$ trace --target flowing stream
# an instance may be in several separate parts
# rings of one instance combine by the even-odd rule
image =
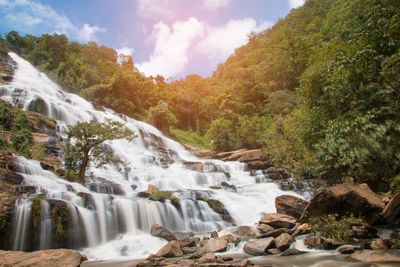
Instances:
[[[86,174],[88,178],[85,186],[62,179],[52,172],[42,168],[39,162],[17,157],[18,170],[24,177],[23,185],[34,187],[35,193],[23,195],[15,204],[13,219],[13,232],[12,249],[17,250],[26,250],[29,239],[33,213],[33,198],[41,194],[45,197],[41,204],[41,211],[35,248],[44,249],[56,247],[57,239],[52,212],[58,207],[66,207],[70,214],[70,230],[64,238],[69,248],[78,249],[86,253],[89,259],[110,259],[141,258],[158,251],[166,242],[149,234],[152,224],[159,224],[172,231],[210,232],[234,225],[254,225],[264,213],[275,213],[274,198],[285,193],[298,196],[295,192],[282,191],[277,184],[267,182],[266,176],[249,174],[243,163],[199,159],[186,150],[178,143],[165,137],[154,127],[104,108],[96,109],[93,105],[77,95],[64,92],[44,74],[35,69],[31,64],[13,53],[9,54],[17,64],[13,81],[0,86],[1,98],[27,111],[40,104],[40,113],[57,121],[58,135],[65,125],[92,120],[103,122],[107,119],[120,122],[140,136],[132,142],[121,140],[105,142],[122,161],[99,168],[89,168]],[[137,197],[138,192],[146,191],[150,184],[157,186],[160,190],[171,191],[180,199],[180,206],[176,207],[171,201],[159,202]],[[230,216],[222,216],[209,207],[204,198],[215,199],[223,204]],[[234,185],[235,189],[223,186],[219,189],[211,189],[210,186],[220,186],[222,182]],[[187,162],[200,165],[203,171],[194,171]]]

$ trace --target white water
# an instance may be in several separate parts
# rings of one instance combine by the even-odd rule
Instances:
[[[176,142],[163,136],[157,129],[143,122],[137,121],[107,109],[103,112],[95,109],[90,103],[78,96],[64,92],[44,74],[36,70],[32,65],[15,54],[9,53],[18,66],[13,81],[0,87],[1,98],[27,110],[31,101],[39,98],[47,104],[44,115],[56,120],[60,127],[82,121],[96,120],[103,123],[107,118],[123,123],[140,137],[130,143],[124,140],[106,142],[125,164],[107,165],[101,168],[90,168],[86,173],[88,177],[98,177],[119,185],[124,194],[120,195],[97,193],[87,188],[99,189],[99,180],[94,179],[90,188],[90,180],[88,187],[61,179],[51,172],[43,170],[38,162],[18,157],[19,170],[24,175],[24,184],[34,186],[37,193],[43,193],[48,200],[54,199],[66,202],[73,219],[73,231],[71,235],[71,248],[81,248],[92,259],[139,258],[158,251],[166,242],[149,234],[151,225],[157,223],[172,231],[190,231],[201,232],[217,230],[232,225],[211,209],[206,202],[196,200],[196,194],[221,201],[237,225],[252,225],[258,221],[263,213],[275,212],[274,198],[282,194],[297,195],[293,192],[284,192],[274,183],[259,183],[263,180],[259,173],[256,178],[244,170],[245,166],[241,163],[198,159]],[[29,195],[17,202],[15,216],[15,234],[14,249],[24,249],[31,206]],[[162,203],[136,197],[138,192],[146,191],[149,184],[155,185],[162,190],[170,190],[181,199],[181,209],[179,210],[169,202]],[[43,207],[40,232],[40,248],[48,247],[52,242],[47,228],[49,224],[49,207]],[[182,162],[191,161],[204,162],[206,171],[202,173],[187,169]],[[236,186],[237,193],[227,189],[213,190],[208,186],[219,185],[223,181]],[[82,194],[86,194],[89,203],[83,203]],[[164,152],[159,152],[158,146],[164,147]],[[223,172],[229,173],[228,177]]]

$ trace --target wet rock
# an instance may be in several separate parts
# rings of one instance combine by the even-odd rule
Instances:
[[[362,262],[373,263],[382,263],[380,264],[389,263],[400,263],[400,249],[395,249],[397,250],[362,250],[354,252],[353,254],[348,257],[350,258],[348,259]]]
[[[282,251],[287,249],[288,247],[289,249],[290,244],[294,242],[294,238],[290,235],[286,233],[281,233],[276,239],[275,237],[274,243],[275,241],[275,246]]]
[[[241,267],[250,266],[254,265],[250,260],[246,259],[245,259],[241,261],[239,265]]]
[[[284,228],[278,228],[280,229],[276,229],[264,234],[258,235],[257,238],[275,237],[273,238],[275,238],[284,233],[288,233],[289,231],[288,229]]]
[[[284,169],[280,168],[272,167],[270,167],[266,169],[266,173],[268,174],[269,178],[273,179],[274,180],[280,180],[289,178],[289,176]]]
[[[88,184],[90,190],[100,193],[107,194],[123,195],[126,193],[122,190],[121,185],[103,178],[97,177],[93,179],[93,181]]]
[[[237,192],[236,186],[230,184],[224,181],[225,182],[221,182],[221,186],[225,188],[227,188],[233,191],[233,192]]]
[[[222,263],[224,262],[222,258],[222,257],[216,255],[211,253],[208,253],[202,256],[202,257],[198,259],[198,263],[200,264],[211,263]]]
[[[295,189],[294,185],[292,184],[288,181],[279,181],[275,182],[277,183],[282,191],[291,191]]]
[[[18,189],[19,193],[24,194],[34,194],[36,192],[36,188],[35,186],[21,185],[17,187],[19,188]]]
[[[176,240],[181,241],[183,240],[194,236],[194,233],[190,231],[188,232],[175,232],[174,234],[176,238]]]
[[[232,261],[233,259],[234,258],[227,256],[226,256],[222,257],[222,258],[224,262],[228,261]]]
[[[376,194],[369,188],[367,184],[356,185],[344,184],[340,184],[334,186],[322,189],[313,197],[305,210],[301,218],[301,222],[307,222],[312,218],[324,215],[336,213],[342,216],[348,213],[352,213],[357,217],[364,216],[369,224],[377,223],[380,219],[380,212],[384,209],[384,204],[377,194]]]
[[[312,235],[309,235],[304,239],[304,243],[308,248],[321,249],[323,248],[324,239],[319,236]]]
[[[205,247],[207,253],[212,253],[226,251],[228,245],[228,241],[224,239],[216,238],[218,239],[212,239],[207,241],[204,247]]]
[[[275,238],[269,237],[271,238],[267,238],[255,240],[247,242],[243,249],[244,252],[248,254],[257,256],[264,255],[267,249],[271,247],[273,243],[274,239]]]
[[[328,250],[332,250],[337,248],[343,245],[344,245],[344,243],[330,238],[326,238],[328,239],[324,240],[323,245],[323,249]]]
[[[152,224],[151,230],[150,232],[152,236],[154,236],[162,238],[168,241],[176,240],[176,238],[175,234],[172,233],[160,225],[156,224],[154,224],[153,226]]]
[[[251,226],[239,226],[239,227],[233,230],[232,232],[233,234],[238,236],[241,238],[256,237],[259,233],[255,227]]]
[[[267,254],[276,255],[281,253],[281,250],[277,248],[272,248],[267,250]]]
[[[237,236],[231,234],[227,234],[225,235],[220,237],[219,239],[223,239],[227,241],[228,243],[232,243],[236,245],[239,243],[240,243],[241,239]]]
[[[296,223],[296,219],[291,216],[284,214],[274,213],[272,214],[268,214],[263,216],[259,222],[259,224],[266,224],[271,226],[275,228],[293,228]]]
[[[199,172],[203,172],[204,171],[203,164],[202,162],[190,162],[187,161],[183,162],[183,165],[188,169]]]
[[[353,252],[363,249],[359,246],[345,245],[347,246],[343,246],[338,249],[338,253],[339,252],[342,254],[350,254],[355,253]]]
[[[202,257],[203,255],[207,253],[207,251],[205,247],[201,247],[197,249],[190,257],[190,258],[194,259]]]
[[[33,252],[9,251],[0,251],[0,266],[37,266],[46,267],[63,266],[74,267],[80,266],[82,259],[82,255],[78,252],[73,250],[63,249],[54,249],[50,250],[41,250]]]
[[[279,213],[289,215],[297,219],[299,219],[301,216],[304,210],[308,204],[308,202],[300,198],[289,195],[282,195],[275,198],[275,206],[278,214]]]
[[[174,240],[172,241],[171,241],[159,250],[156,255],[160,257],[178,257],[183,256],[183,253],[180,245],[178,241]]]
[[[382,216],[383,222],[388,224],[393,223],[398,217],[399,219],[400,211],[400,194],[397,194],[386,206],[382,212],[381,215]]]
[[[400,241],[399,239],[385,238],[379,238],[372,240],[370,244],[370,248],[373,250],[390,249],[400,249]]]
[[[185,254],[190,254],[195,253],[198,248],[196,247],[182,247],[182,252]]]
[[[378,238],[377,230],[374,228],[367,225],[354,225],[356,226],[352,226],[352,236],[358,239],[365,239]]]
[[[390,238],[395,239],[400,239],[400,231],[397,230],[393,230],[390,235]]]
[[[214,231],[210,233],[210,238],[218,238],[218,233],[215,231]]]
[[[198,241],[200,241],[200,238],[196,237],[191,237],[187,238],[183,240],[179,241],[179,242],[182,248],[183,247],[195,247]]]
[[[274,228],[266,224],[259,224],[257,227],[258,230],[262,233],[266,233],[270,232],[274,230]]]
[[[307,253],[308,252],[298,250],[294,248],[290,248],[286,250],[280,255],[283,256],[288,256],[299,255]]]
[[[306,223],[302,224],[300,224],[294,228],[293,227],[292,236],[294,237],[298,235],[310,234],[308,233],[310,233],[312,229],[310,225]]]

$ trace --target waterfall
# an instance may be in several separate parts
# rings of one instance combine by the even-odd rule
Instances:
[[[145,257],[150,253],[156,253],[166,242],[149,234],[151,225],[157,223],[172,231],[187,231],[202,232],[218,230],[233,224],[242,225],[251,225],[258,221],[263,213],[275,213],[274,198],[282,194],[298,195],[293,192],[282,192],[276,184],[268,183],[262,173],[252,176],[243,163],[199,159],[186,150],[178,143],[162,135],[160,131],[150,125],[116,113],[110,109],[98,110],[90,103],[77,95],[66,93],[44,74],[35,69],[32,65],[15,54],[9,54],[18,65],[12,82],[0,85],[1,98],[28,111],[36,101],[40,101],[42,114],[57,121],[59,131],[67,125],[83,121],[95,120],[102,123],[109,119],[120,122],[140,136],[132,142],[121,140],[107,141],[106,145],[114,150],[116,156],[120,158],[122,163],[109,164],[99,168],[90,167],[87,171],[86,186],[62,179],[52,172],[43,169],[39,162],[21,157],[16,158],[17,171],[24,176],[24,185],[33,186],[38,194],[45,196],[41,203],[41,216],[38,230],[40,234],[38,248],[53,248],[65,244],[70,248],[80,249],[86,253],[90,259],[110,259],[128,257]],[[31,226],[32,198],[24,196],[16,201],[13,218],[13,250],[25,250]],[[151,183],[163,191],[170,191],[180,199],[180,205],[176,206],[168,200],[161,202],[138,197],[138,193],[146,190]],[[211,208],[204,198],[217,200],[222,203],[229,216],[222,215]],[[187,166],[186,162],[194,162],[202,165],[202,171],[196,171]],[[235,190],[228,188],[214,189],[225,182],[235,186]],[[68,225],[70,231],[64,232],[59,230],[57,223]],[[67,215],[68,219],[57,216],[57,212]]]

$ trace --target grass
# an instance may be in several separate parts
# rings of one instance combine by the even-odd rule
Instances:
[[[148,198],[151,200],[159,201],[163,202],[167,199],[171,200],[171,201],[174,206],[178,206],[180,205],[180,201],[179,198],[172,194],[172,192],[166,191],[159,191],[151,194],[150,194]]]
[[[196,146],[201,148],[210,150],[212,149],[211,142],[211,137],[207,135],[202,136],[199,134],[191,130],[183,131],[185,130],[178,129],[174,127],[170,127],[170,132],[172,137],[176,140],[181,143],[187,144],[192,146]]]

